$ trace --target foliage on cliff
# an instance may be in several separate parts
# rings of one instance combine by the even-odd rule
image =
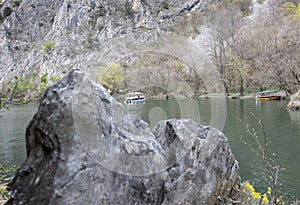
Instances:
[[[0,7],[0,39],[4,39],[0,45],[1,52],[0,61],[0,84],[2,89],[16,76],[27,76],[35,73],[62,76],[74,68],[78,68],[84,71],[94,71],[99,69],[99,65],[108,65],[127,55],[127,64],[133,57],[133,53],[148,49],[155,50],[157,45],[161,43],[161,35],[178,35],[184,38],[194,40],[194,44],[204,49],[218,72],[226,94],[233,92],[238,92],[242,95],[246,92],[256,91],[268,88],[275,88],[285,90],[287,94],[294,93],[299,88],[300,41],[298,37],[300,33],[299,1],[279,0],[252,1],[248,0],[189,0],[184,2],[177,0],[151,1],[147,0],[115,0],[102,2],[94,1],[83,2],[67,1],[5,0]],[[205,91],[202,84],[192,83],[192,89]],[[196,72],[197,81],[201,82],[203,77]],[[200,70],[192,65],[186,65],[193,71]],[[204,43],[197,43],[200,37],[205,39]],[[192,56],[194,51],[186,50]],[[195,82],[193,78],[187,82]],[[210,31],[205,33],[205,28]],[[195,96],[199,95],[197,90]]]

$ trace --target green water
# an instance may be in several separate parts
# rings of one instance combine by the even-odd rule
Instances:
[[[300,176],[299,172],[300,168],[300,112],[296,112],[288,110],[286,108],[287,101],[272,101],[259,103],[254,100],[230,100],[227,105],[227,118],[224,131],[228,138],[233,151],[240,164],[240,175],[245,179],[250,179],[262,192],[266,192],[266,187],[261,183],[263,175],[260,168],[262,166],[258,164],[260,161],[255,153],[251,152],[249,147],[244,144],[240,138],[243,137],[249,143],[254,142],[246,131],[245,125],[238,119],[240,119],[248,124],[259,133],[259,137],[263,136],[261,127],[257,119],[252,116],[251,112],[264,123],[266,134],[270,139],[270,152],[277,154],[274,158],[278,164],[286,169],[279,178],[282,185],[278,188],[290,196],[296,196],[298,199],[300,195]]]
[[[31,103],[26,105],[18,106],[10,105],[8,110],[4,109],[0,110],[0,162],[7,166],[19,165],[23,163],[25,159],[26,155],[25,140],[25,131],[26,127],[37,110],[38,104]]]
[[[259,103],[252,99],[242,100],[227,100],[220,98],[216,98],[194,100],[190,99],[180,100],[171,99],[167,100],[147,100],[144,105],[135,105],[125,106],[128,113],[138,114],[153,127],[158,121],[170,118],[190,118],[204,125],[212,125],[222,130],[226,135],[235,156],[239,162],[240,168],[240,174],[243,180],[249,179],[260,192],[266,192],[266,185],[263,180],[260,162],[255,153],[251,152],[249,148],[241,141],[242,136],[250,143],[254,143],[246,132],[246,127],[241,121],[249,125],[261,133],[259,123],[251,114],[251,112],[264,122],[266,131],[271,140],[270,151],[276,153],[275,158],[281,166],[286,169],[279,178],[282,184],[280,188],[283,192],[300,199],[300,176],[299,172],[300,168],[300,111],[296,112],[290,111],[285,108],[287,101],[272,101]],[[9,111],[2,110],[0,121],[0,162],[6,165],[22,164],[26,157],[25,144],[25,129],[37,109],[37,104],[29,104],[21,106],[11,106]]]
[[[190,118],[204,125],[214,125],[224,132],[228,138],[232,150],[236,158],[239,162],[240,168],[239,172],[243,180],[249,179],[260,192],[266,193],[268,184],[264,182],[264,178],[263,167],[256,153],[251,150],[243,141],[258,147],[252,137],[246,132],[247,128],[247,124],[258,132],[259,137],[263,136],[259,120],[263,121],[267,136],[271,140],[270,149],[270,153],[277,154],[274,158],[279,165],[287,170],[281,172],[279,189],[289,197],[295,197],[300,198],[300,125],[300,112],[287,110],[286,107],[287,101],[276,101],[258,102],[254,99],[240,100],[233,99],[227,100],[220,98],[203,99],[195,101],[190,99],[184,100],[159,100],[147,101],[145,105],[133,105],[127,106],[128,112],[138,114],[153,127],[158,121],[170,118]],[[246,139],[244,141],[240,138]]]

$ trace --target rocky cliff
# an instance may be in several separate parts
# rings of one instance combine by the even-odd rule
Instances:
[[[74,0],[4,0],[0,7],[0,48],[1,52],[0,59],[0,85],[2,85],[14,76],[25,76],[35,74],[48,73],[54,75],[62,75],[67,72],[72,68],[91,69],[91,67],[95,67],[117,59],[123,54],[141,47],[146,44],[151,46],[155,44],[159,38],[161,33],[170,30],[176,25],[180,18],[187,18],[190,12],[203,10],[212,0],[190,0],[186,1],[172,0],[153,1],[147,0],[103,0],[99,1],[91,0],[78,1]],[[137,45],[132,47],[132,43]]]
[[[234,188],[239,183],[238,164],[233,155],[227,142],[227,138],[219,130],[197,124],[191,120],[183,119],[179,120],[175,119],[160,122],[153,130],[137,116],[127,114],[122,105],[105,92],[104,88],[95,84],[85,75],[77,71],[73,72],[47,90],[38,111],[28,126],[26,132],[27,160],[17,172],[10,186],[11,198],[7,204],[49,205],[84,204],[208,204],[220,204],[219,198],[230,198],[234,193]]]

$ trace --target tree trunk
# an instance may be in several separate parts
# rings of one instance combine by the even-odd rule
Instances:
[[[240,96],[244,96],[244,92],[243,81],[244,81],[242,76],[240,73],[240,86],[239,93],[240,91]]]

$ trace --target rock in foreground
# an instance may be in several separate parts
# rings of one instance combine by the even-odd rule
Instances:
[[[147,123],[143,122],[138,116],[128,115],[121,105],[105,92],[104,88],[95,84],[84,74],[74,70],[69,75],[47,90],[37,113],[27,127],[26,134],[27,159],[17,173],[10,185],[10,192],[12,197],[7,204],[58,205],[75,204],[197,204],[219,204],[219,197],[230,197],[234,186],[239,183],[238,164],[230,150],[226,137],[219,131],[210,127],[204,127],[188,119],[178,120],[174,119],[161,122],[151,131]]]

